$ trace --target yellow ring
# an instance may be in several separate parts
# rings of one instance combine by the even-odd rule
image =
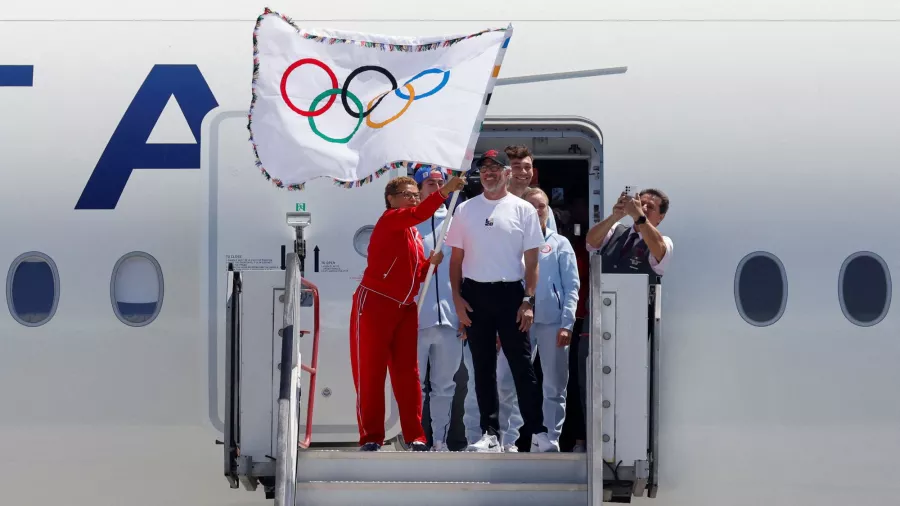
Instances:
[[[415,91],[411,83],[404,86],[409,92],[409,98],[402,110],[392,117],[380,123],[376,123],[371,120],[371,114],[366,117],[366,123],[370,128],[377,129],[387,125],[401,117],[407,110],[415,99]],[[394,90],[390,90],[372,99],[367,105],[367,109],[371,109],[373,103],[377,100]]]

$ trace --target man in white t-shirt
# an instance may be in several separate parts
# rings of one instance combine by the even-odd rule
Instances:
[[[500,452],[499,431],[499,399],[497,385],[497,358],[496,341],[498,336],[513,377],[524,425],[521,431],[523,436],[532,435],[531,449],[536,452],[553,451],[553,446],[542,423],[542,393],[531,362],[531,345],[528,332],[534,318],[535,292],[538,279],[538,249],[544,243],[536,210],[532,205],[507,191],[510,170],[506,154],[490,149],[477,160],[484,193],[459,205],[448,233],[445,243],[451,247],[450,276],[455,308],[461,324],[466,328],[466,336],[472,356],[477,400],[484,435],[480,441],[469,446],[469,451]]]

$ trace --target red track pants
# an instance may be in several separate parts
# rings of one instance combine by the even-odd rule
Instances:
[[[354,292],[350,324],[350,346],[351,364],[357,396],[357,417],[360,434],[359,445],[371,442],[383,444],[385,439],[385,376],[389,369],[394,395],[398,405],[403,436],[406,444],[416,441],[426,442],[426,437],[422,425],[422,395],[417,361],[418,321],[416,304],[404,305],[361,286]]]

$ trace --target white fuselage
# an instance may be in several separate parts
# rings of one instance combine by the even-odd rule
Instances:
[[[900,59],[900,8],[876,2],[856,2],[824,12],[812,1],[788,7],[729,1],[677,7],[661,0],[640,7],[598,2],[462,2],[442,4],[270,4],[304,25],[410,35],[459,33],[512,21],[516,29],[500,77],[627,65],[624,75],[497,87],[488,112],[489,116],[581,116],[603,129],[602,192],[592,197],[604,217],[625,184],[664,188],[673,202],[661,228],[677,247],[665,278],[660,405],[660,486],[658,498],[634,500],[662,506],[874,506],[897,504],[899,489],[893,476],[899,448],[900,320],[896,303],[876,325],[862,327],[846,319],[839,296],[841,265],[860,250],[877,254],[894,273],[900,273],[897,198],[900,163]],[[233,254],[256,262],[242,265],[278,268],[281,244],[292,247],[284,213],[304,208],[312,213],[306,274],[322,291],[322,345],[318,389],[329,387],[329,396],[317,398],[315,441],[352,442],[356,425],[347,347],[350,298],[366,262],[353,248],[353,235],[382,212],[384,176],[371,185],[348,190],[317,180],[298,193],[277,189],[254,168],[246,126],[250,95],[253,23],[265,4],[230,0],[145,4],[90,2],[11,3],[0,8],[0,231],[0,267],[8,269],[22,253],[40,252],[56,264],[55,313],[43,326],[25,326],[5,310],[0,317],[0,499],[2,505],[169,506],[266,505],[262,493],[228,489],[223,474],[221,428],[224,409],[224,271]],[[741,259],[755,251],[771,252],[785,267],[787,303],[780,318],[770,326],[749,325],[735,307],[735,272]],[[163,283],[148,294],[110,280],[117,262],[130,252],[146,252],[158,263]],[[149,303],[162,298],[157,317],[146,326],[125,325],[111,303]],[[155,277],[137,268],[133,287]],[[312,268],[313,246],[320,246],[319,273]]]

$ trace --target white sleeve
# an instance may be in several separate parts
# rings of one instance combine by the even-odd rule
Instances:
[[[622,222],[616,222],[610,229],[601,243],[600,247],[594,248],[588,243],[585,244],[588,252],[593,252],[598,251],[604,248],[609,241],[616,229]]]
[[[539,220],[536,209],[527,203],[527,208],[524,208],[522,224],[523,232],[523,251],[538,248],[544,243],[544,238],[541,229]]]
[[[451,220],[448,226],[448,229],[444,244],[449,247],[454,248],[464,249],[464,241],[463,239],[464,231],[463,227],[465,219],[465,208],[461,205],[452,217],[446,218]]]
[[[670,261],[674,247],[673,242],[668,236],[663,236],[663,239],[666,246],[666,252],[662,260],[658,262],[652,252],[649,256],[649,262],[651,267],[658,275],[662,276]]]

